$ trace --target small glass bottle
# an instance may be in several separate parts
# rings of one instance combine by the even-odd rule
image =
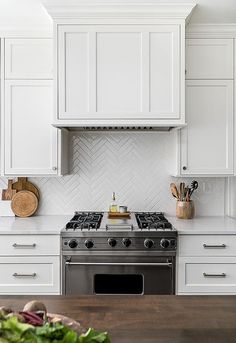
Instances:
[[[114,193],[113,191],[112,196],[112,201],[110,205],[109,210],[111,212],[116,212],[118,211],[118,207],[116,203],[115,191]]]

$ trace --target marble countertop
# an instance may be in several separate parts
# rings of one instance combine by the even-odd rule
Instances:
[[[41,215],[27,218],[7,217],[0,217],[0,234],[46,234],[59,235],[62,229],[71,218],[71,215]],[[172,216],[167,216],[168,219],[177,230],[180,235],[183,234],[236,234],[236,219],[225,216],[217,216],[199,217],[189,220],[182,220]]]
[[[224,216],[215,216],[197,217],[193,219],[185,220],[174,217],[167,216],[168,219],[177,230],[179,234],[236,234],[236,219],[230,217]]]
[[[3,234],[46,234],[59,235],[62,229],[65,225],[71,218],[71,215],[41,215],[39,216],[33,216],[28,218],[6,217],[0,217],[0,235]]]

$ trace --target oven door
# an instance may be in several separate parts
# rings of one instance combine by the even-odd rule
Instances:
[[[123,294],[131,294],[135,295],[150,294],[175,294],[175,259],[173,256],[169,257],[160,257],[156,256],[151,258],[144,256],[85,256],[75,256],[63,256],[63,294],[110,294],[114,295]]]

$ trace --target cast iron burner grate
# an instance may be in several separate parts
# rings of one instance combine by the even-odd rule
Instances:
[[[143,229],[147,229],[166,230],[164,229],[172,230],[172,224],[167,220],[162,212],[141,212],[139,213],[135,213],[136,218],[138,225],[138,226],[141,230]]]

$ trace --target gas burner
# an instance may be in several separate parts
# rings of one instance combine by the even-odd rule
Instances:
[[[143,229],[150,230],[172,230],[172,226],[165,217],[163,213],[161,212],[141,212],[139,213],[135,213],[136,218],[138,225],[138,226],[142,231]]]
[[[97,212],[75,212],[75,214],[71,220],[67,223],[65,229],[68,230],[95,230],[99,229],[103,217],[103,213]]]

